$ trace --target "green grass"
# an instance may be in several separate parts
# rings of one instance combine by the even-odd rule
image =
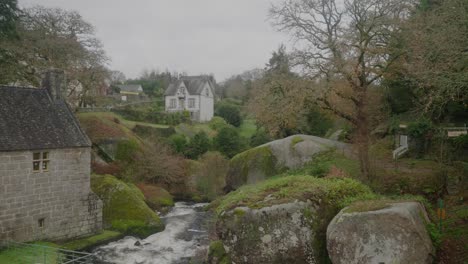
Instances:
[[[58,257],[56,248],[58,248],[57,244],[45,242],[34,242],[33,244],[44,246],[45,247],[22,247],[7,249],[0,251],[0,264],[4,264],[37,263],[44,263],[53,264],[57,263],[57,259]]]
[[[177,125],[175,128],[177,134],[180,134],[185,136],[189,138],[191,138],[196,134],[199,132],[204,131],[210,138],[214,137],[217,133],[216,131],[210,128],[209,124],[205,123],[199,123],[191,124],[184,123]]]
[[[64,248],[71,250],[78,251],[104,243],[118,238],[122,236],[122,234],[121,233],[116,231],[104,230],[103,232],[97,235],[92,236],[75,240],[71,241],[61,244]]]
[[[239,133],[241,137],[247,138],[251,138],[255,133],[257,129],[257,127],[255,123],[255,120],[251,119],[244,119],[239,129]]]

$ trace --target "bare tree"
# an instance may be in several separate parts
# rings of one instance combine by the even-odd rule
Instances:
[[[348,0],[338,3],[334,0],[286,0],[280,4],[272,6],[270,13],[275,25],[279,30],[291,33],[296,40],[296,49],[291,56],[293,64],[301,67],[308,76],[319,79],[324,86],[323,94],[318,99],[322,107],[347,120],[356,127],[356,133],[355,142],[357,143],[362,174],[366,179],[370,179],[369,142],[368,89],[379,82],[397,56],[389,57],[396,52],[390,52],[392,36],[400,28],[400,24],[408,15],[412,5],[408,0]],[[351,109],[343,109],[334,97],[352,106]]]

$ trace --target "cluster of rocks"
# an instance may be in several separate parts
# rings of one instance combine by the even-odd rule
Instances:
[[[253,209],[242,207],[223,213],[219,218],[217,225],[217,233],[223,244],[225,250],[233,263],[325,263],[325,258],[329,258],[333,264],[374,263],[404,263],[425,264],[432,263],[434,250],[430,237],[426,229],[426,225],[429,221],[424,208],[419,202],[401,202],[389,203],[380,209],[364,211],[356,211],[351,207],[347,207],[340,211],[327,226],[326,230],[320,230],[317,226],[319,207],[314,203],[297,201],[292,203],[276,205],[259,209]],[[318,251],[326,249],[321,247],[325,242],[328,255]]]

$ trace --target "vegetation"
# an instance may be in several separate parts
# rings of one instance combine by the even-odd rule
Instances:
[[[224,193],[223,188],[225,185],[225,176],[227,172],[228,168],[229,162],[225,157],[218,152],[208,152],[203,154],[198,161],[191,170],[193,178],[195,182],[195,188],[197,192],[197,200],[211,201],[215,199]]]
[[[222,118],[228,123],[233,126],[238,127],[241,125],[242,121],[241,113],[240,110],[240,106],[229,102],[223,101],[217,104],[215,113],[216,115]]]
[[[119,232],[107,230],[104,230],[99,234],[66,242],[60,245],[62,247],[69,250],[78,251],[86,250],[93,247],[104,244],[113,240],[117,239],[123,235]]]
[[[208,252],[208,258],[211,263],[227,264],[231,264],[231,260],[224,248],[222,241],[218,240],[210,243],[210,244]]]
[[[91,185],[92,189],[100,198],[103,202],[103,218],[104,224],[112,229],[125,234],[129,234],[141,237],[146,237],[154,233],[161,231],[164,227],[163,223],[155,213],[144,202],[143,194],[136,187],[118,180],[114,176],[108,175],[92,175],[91,180]]]
[[[141,183],[140,182],[137,186],[143,194],[144,195],[144,199],[148,206],[152,209],[156,210],[160,210],[164,208],[165,207],[173,206],[174,204],[173,196],[167,191],[159,186]]]
[[[231,193],[217,201],[216,207],[216,211],[219,215],[223,211],[231,209],[240,206],[246,206],[252,208],[259,208],[275,204],[296,200],[305,201],[308,199],[323,199],[341,208],[351,203],[351,197],[374,197],[372,191],[366,186],[354,180],[348,179],[321,179],[306,175],[287,176],[275,177],[259,184],[250,185],[246,185]],[[264,200],[267,195],[272,195],[276,199]]]
[[[240,152],[244,147],[240,137],[239,133],[235,128],[227,126],[221,129],[217,135],[213,140],[215,148],[226,156],[230,158]]]
[[[59,246],[56,244],[48,242],[35,242],[31,244],[39,245],[43,248],[27,247],[21,247],[9,249],[1,250],[0,253],[0,263],[24,263],[25,259],[33,263],[38,260],[43,261],[47,261],[47,263],[56,263],[58,255],[56,250]]]

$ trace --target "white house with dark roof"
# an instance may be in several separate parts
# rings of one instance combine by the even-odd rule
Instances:
[[[165,95],[165,110],[168,112],[174,112],[189,111],[192,120],[199,122],[208,122],[213,118],[214,114],[215,83],[213,78],[209,76],[185,76],[174,82],[172,82],[166,90]]]
[[[83,131],[70,108],[64,99],[65,80],[63,72],[56,70],[47,72],[43,84],[43,88],[32,88],[0,86],[0,244],[6,240],[24,241],[41,240],[60,240],[84,236],[99,232],[102,228],[102,201],[90,190],[90,179],[91,142]]]

